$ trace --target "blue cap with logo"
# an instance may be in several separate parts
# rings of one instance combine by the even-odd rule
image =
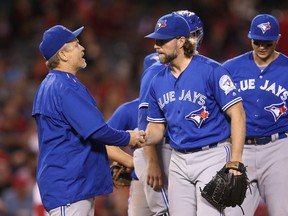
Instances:
[[[179,36],[183,36],[187,38],[189,38],[190,34],[190,29],[188,24],[184,18],[174,13],[173,13],[161,17],[157,22],[154,32],[144,37],[147,38],[151,38],[161,40],[173,39]]]
[[[267,14],[260,14],[253,18],[251,25],[249,33],[248,34],[248,38],[256,40],[270,41],[274,41],[279,39],[280,38],[279,29],[279,25],[278,21],[274,16]]]
[[[46,31],[44,33],[42,41],[40,44],[39,48],[42,54],[46,60],[49,60],[53,55],[57,53],[60,48],[66,43],[70,42],[76,38],[83,30],[84,28],[83,26],[73,32],[61,25],[57,25],[52,27]]]

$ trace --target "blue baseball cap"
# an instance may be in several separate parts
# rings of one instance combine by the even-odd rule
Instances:
[[[48,60],[56,53],[57,53],[60,48],[66,43],[70,42],[76,38],[83,30],[84,28],[83,26],[73,32],[61,25],[56,25],[44,32],[42,41],[40,44],[39,48],[42,54],[46,60]]]
[[[248,34],[248,38],[256,40],[270,41],[274,41],[279,39],[280,38],[279,29],[279,25],[278,21],[274,16],[267,14],[260,14],[253,18],[251,25],[249,33]]]
[[[189,38],[190,34],[190,29],[188,24],[184,18],[174,13],[172,13],[161,17],[157,22],[154,32],[144,37],[147,38],[151,38],[161,40],[173,39],[179,36],[183,36],[187,38]]]

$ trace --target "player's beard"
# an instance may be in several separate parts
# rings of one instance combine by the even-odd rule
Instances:
[[[171,54],[167,55],[163,54],[164,53],[159,54],[159,59],[160,63],[165,64],[169,63],[174,60],[174,59],[178,57],[178,54],[176,50],[173,50],[175,51]]]
[[[86,68],[87,64],[85,59],[83,57],[83,62],[82,69]]]
[[[80,70],[81,69],[87,68],[85,67],[87,66],[86,59],[84,57],[84,52],[83,55],[82,55],[80,60],[79,58],[79,62],[81,62]]]
[[[80,59],[79,60],[77,64],[79,66],[75,66],[77,67],[77,71],[82,69],[86,68],[87,64],[85,58],[83,57]]]

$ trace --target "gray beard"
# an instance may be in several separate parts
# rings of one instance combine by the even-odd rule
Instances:
[[[176,59],[178,55],[176,51],[171,54],[163,57],[161,56],[159,56],[159,59],[160,63],[165,64],[169,63],[175,59],[175,57]]]

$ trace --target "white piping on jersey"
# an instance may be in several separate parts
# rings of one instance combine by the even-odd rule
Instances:
[[[164,118],[153,118],[147,117],[147,121],[152,122],[158,122],[159,123],[166,122],[166,119]]]
[[[242,101],[242,98],[240,97],[238,97],[234,99],[228,103],[223,106],[222,109],[224,112],[226,110],[231,106],[235,104],[240,101]]]
[[[69,79],[71,78],[67,72],[66,75]],[[76,84],[77,82],[73,77],[72,79]]]
[[[138,109],[143,108],[148,108],[149,103],[147,102],[142,102],[144,103],[140,103],[138,107]]]

